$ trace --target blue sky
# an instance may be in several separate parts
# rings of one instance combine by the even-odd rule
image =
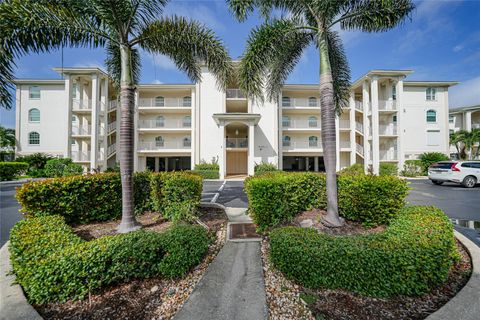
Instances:
[[[462,83],[450,89],[450,108],[480,104],[480,0],[427,0],[416,2],[417,8],[411,18],[401,26],[388,32],[377,34],[340,31],[350,64],[353,81],[371,69],[410,69],[415,70],[408,80],[456,80]],[[185,16],[202,22],[214,30],[224,42],[234,60],[240,57],[251,29],[262,22],[258,16],[253,16],[245,22],[239,24],[229,12],[223,0],[210,1],[206,0],[197,1],[173,0],[167,5],[166,14],[175,14]],[[183,73],[179,72],[168,58],[143,53],[141,83],[186,83],[190,81]],[[61,52],[54,52],[50,54],[30,55],[17,60],[16,78],[56,78],[60,76],[50,69],[61,65]],[[289,78],[287,83],[318,83],[318,54],[314,48],[309,48]],[[104,54],[103,50],[73,49],[65,48],[64,53],[64,65],[72,67],[103,67]],[[14,128],[14,111],[0,110],[1,124]]]

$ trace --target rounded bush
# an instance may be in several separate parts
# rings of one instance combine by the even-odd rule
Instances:
[[[0,162],[0,181],[5,181],[12,180],[16,177],[24,172],[28,169],[28,163],[20,162]]]
[[[334,236],[319,234],[316,230],[294,227],[280,228],[270,232],[270,257],[273,264],[289,278],[309,288],[343,289],[366,295],[382,297],[389,297],[397,295],[423,295],[445,282],[454,260],[458,258],[452,226],[447,217],[440,209],[433,207],[410,207],[404,209],[400,215],[394,219],[389,227],[383,233],[355,236]]]

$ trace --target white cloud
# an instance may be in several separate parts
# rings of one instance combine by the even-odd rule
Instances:
[[[475,78],[465,81],[456,86],[449,88],[449,104],[451,108],[463,107],[467,106],[476,105],[480,105],[480,76]]]
[[[166,6],[165,11],[165,15],[175,15],[184,17],[201,22],[213,29],[217,31],[223,31],[227,29],[225,25],[219,20],[217,15],[210,8],[198,1],[186,1],[184,2],[172,2]]]
[[[458,45],[452,48],[453,52],[461,52],[459,51],[463,50],[464,46],[462,45]]]
[[[165,83],[161,81],[157,79],[156,78],[153,82],[153,84],[162,84]]]
[[[77,63],[72,66],[75,68],[93,68],[106,69],[103,63],[100,62],[96,60],[89,60],[85,61],[82,61]]]

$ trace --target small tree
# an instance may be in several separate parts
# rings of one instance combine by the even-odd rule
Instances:
[[[428,153],[424,153],[420,155],[420,159],[422,166],[422,167],[424,174],[428,174],[428,168],[433,164],[440,161],[444,161],[449,160],[449,157],[442,153],[438,152],[430,152]]]

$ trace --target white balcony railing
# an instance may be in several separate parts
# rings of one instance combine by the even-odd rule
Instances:
[[[394,100],[380,100],[378,101],[379,105],[379,109],[380,111],[384,111],[397,110],[396,101]]]
[[[317,149],[322,147],[321,141],[320,140],[314,141],[293,141],[283,140],[282,143],[283,149],[287,150],[304,149]]]
[[[472,126],[473,129],[480,129],[480,123],[473,123]]]
[[[380,160],[383,161],[393,161],[398,160],[398,154],[397,149],[390,149],[388,150],[380,150],[379,155]]]
[[[397,126],[394,124],[391,124],[387,125],[379,125],[379,135],[397,135]]]
[[[285,108],[303,108],[307,107],[312,108],[319,108],[320,106],[319,99],[315,99],[301,98],[291,98],[288,100],[282,100],[282,107]]]
[[[166,107],[172,107],[187,108],[191,107],[191,99],[177,98],[165,98],[161,99],[151,98],[141,98],[143,99],[139,99],[138,104],[139,107],[155,107],[159,108]]]
[[[361,101],[355,101],[355,109],[362,111],[363,111],[363,102]]]
[[[77,162],[87,162],[91,160],[90,157],[90,151],[72,151],[71,154],[72,161]]]
[[[359,132],[363,133],[363,124],[359,122],[355,122],[355,129]]]
[[[112,110],[118,107],[118,100],[112,100],[108,102],[108,110]]]
[[[340,141],[340,148],[350,148],[351,146],[350,142],[348,141]]]
[[[139,128],[148,129],[160,128],[172,129],[191,128],[191,121],[187,120],[178,119],[174,120],[166,120],[154,119],[152,120],[139,120],[138,125]]]
[[[225,138],[226,148],[248,148],[248,138]]]
[[[282,127],[285,128],[306,129],[310,128],[314,129],[318,129],[321,128],[321,123],[319,119],[315,120],[310,120],[294,119],[286,120],[286,119],[282,121]]]
[[[86,99],[72,99],[72,106],[73,110],[91,110],[92,108],[92,100]]]
[[[109,156],[116,152],[116,143],[113,143],[113,144],[107,147],[107,156]]]
[[[357,153],[358,153],[362,155],[364,154],[364,147],[361,145],[357,143],[356,144],[356,149]]]
[[[79,125],[81,126],[76,125],[78,126],[72,126],[72,135],[90,135],[91,133],[91,125]]]
[[[339,120],[339,128],[344,129],[349,129],[350,127],[350,120]]]
[[[178,141],[168,141],[162,140],[164,141],[145,142],[139,143],[138,150],[147,150],[151,151],[167,149],[176,149],[180,150],[185,149],[190,149],[191,147],[191,142],[190,140]]]
[[[108,133],[110,133],[114,131],[115,129],[116,131],[116,121],[114,121],[108,124]]]
[[[246,96],[242,90],[238,89],[227,89],[226,92],[226,98],[229,99],[245,99],[246,97]]]

